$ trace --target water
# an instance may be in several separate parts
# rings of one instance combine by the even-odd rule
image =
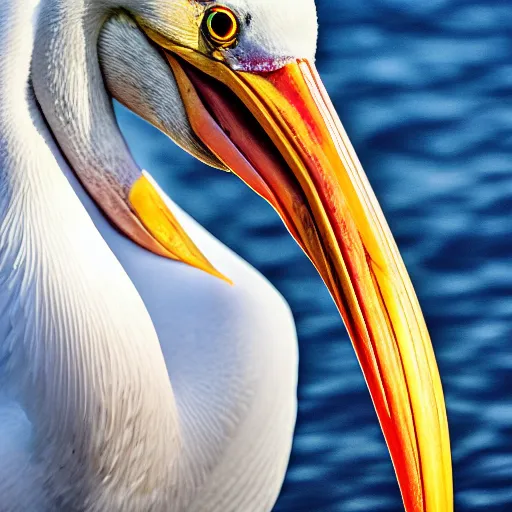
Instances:
[[[323,0],[319,2],[321,31],[317,64],[381,202],[416,287],[432,335],[445,388],[452,442],[457,511],[512,512],[512,4],[511,0],[428,0]],[[173,198],[219,238],[263,272],[284,293],[295,314],[301,343],[300,408],[295,445],[288,476],[275,512],[394,512],[402,510],[394,474],[356,359],[336,311],[319,278],[283,228],[273,211],[235,178],[197,163],[139,120],[121,110],[120,118],[139,163],[160,178]]]

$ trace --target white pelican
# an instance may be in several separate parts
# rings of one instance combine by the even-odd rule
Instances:
[[[181,212],[134,162],[117,126],[112,107],[112,95],[160,129],[191,153],[215,166],[232,171],[274,206],[292,234],[320,272],[343,316],[363,370],[393,461],[407,512],[448,512],[453,509],[449,441],[443,394],[429,337],[412,286],[379,207],[313,64],[318,26],[313,0],[2,0],[0,6],[0,378],[0,512],[27,512],[259,512],[272,510],[283,480],[290,451],[296,411],[297,351],[293,322],[285,302],[263,278]]]

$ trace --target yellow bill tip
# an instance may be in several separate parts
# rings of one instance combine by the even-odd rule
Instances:
[[[159,255],[181,262],[203,271],[232,285],[233,283],[229,278],[216,269],[191,239],[163,199],[158,191],[148,178],[143,174],[132,186],[129,193],[129,202],[130,206],[140,221],[157,243]]]

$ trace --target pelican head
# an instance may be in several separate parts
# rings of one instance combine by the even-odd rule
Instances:
[[[231,171],[273,206],[292,235],[317,268],[339,308],[365,376],[394,465],[406,510],[447,512],[452,509],[451,458],[443,392],[429,336],[411,283],[381,210],[314,65],[317,36],[317,20],[314,0],[233,0],[211,1],[189,0],[47,0],[40,15],[56,22],[40,23],[33,59],[33,81],[37,98],[59,144],[86,189],[113,223],[134,241],[156,253],[219,275],[166,207],[151,179],[135,165],[116,125],[110,98],[114,97],[161,130],[191,154],[217,168]],[[78,8],[83,20],[71,35],[62,20],[75,16]],[[74,45],[73,59],[67,57],[65,44]]]

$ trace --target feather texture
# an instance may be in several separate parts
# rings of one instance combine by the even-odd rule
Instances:
[[[181,264],[160,258],[138,247],[114,230],[84,191],[55,144],[33,96],[30,79],[30,64],[39,5],[38,0],[9,0],[0,6],[0,47],[6,56],[0,60],[0,329],[0,512],[93,512],[106,511],[205,512],[266,511],[272,508],[284,477],[295,419],[297,362],[296,337],[289,309],[279,294],[248,265],[213,238],[168,200],[169,206],[211,261],[236,282],[233,287]]]

